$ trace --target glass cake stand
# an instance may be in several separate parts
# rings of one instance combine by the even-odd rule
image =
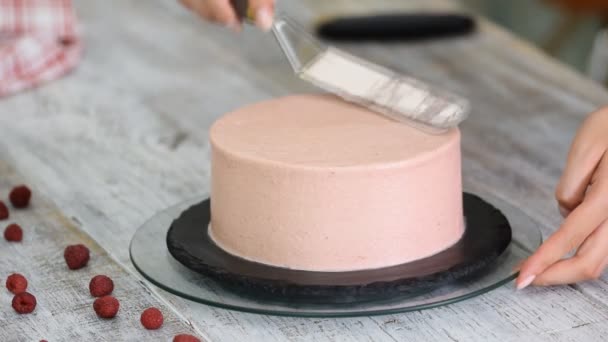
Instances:
[[[513,280],[518,273],[513,269],[540,245],[542,239],[538,224],[517,208],[493,196],[475,193],[498,209],[509,219],[512,231],[512,241],[500,257],[481,274],[455,281],[435,289],[423,290],[413,295],[349,304],[326,304],[276,301],[267,296],[259,297],[244,295],[223,287],[215,280],[190,270],[174,259],[167,249],[166,238],[170,225],[183,211],[207,198],[202,196],[171,207],[155,215],[136,231],[130,245],[130,257],[135,267],[147,280],[166,291],[190,300],[211,306],[245,312],[273,315],[311,317],[344,317],[389,314],[426,309],[458,302],[488,292]]]

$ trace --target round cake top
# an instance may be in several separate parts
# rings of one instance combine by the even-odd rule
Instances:
[[[210,132],[210,139],[215,148],[240,158],[307,167],[344,167],[377,164],[397,163],[422,158],[430,152],[435,152],[443,146],[459,142],[459,129],[453,129],[441,135],[430,135],[404,124],[386,118],[367,109],[346,102],[336,97],[327,95],[296,95],[266,101],[246,106],[223,116],[214,123]]]

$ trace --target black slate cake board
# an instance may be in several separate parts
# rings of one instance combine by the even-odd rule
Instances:
[[[206,200],[187,209],[172,224],[167,234],[167,244],[170,254],[178,261],[189,269],[207,276],[239,294],[293,303],[332,303],[341,304],[418,295],[454,281],[477,276],[494,263],[511,242],[511,230],[508,220],[499,210],[475,195],[464,192],[463,200],[466,228],[461,240],[446,250],[426,258],[403,264],[379,269],[342,272],[318,272],[287,269],[254,262],[229,254],[216,245],[210,238],[206,230],[211,219],[210,200]]]

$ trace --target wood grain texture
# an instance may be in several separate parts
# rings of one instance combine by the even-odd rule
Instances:
[[[20,224],[24,231],[24,240],[18,243],[0,240],[0,281],[2,285],[0,292],[0,341],[37,341],[43,338],[52,341],[84,341],[159,340],[168,335],[172,336],[179,333],[193,333],[192,329],[170,309],[165,307],[162,299],[152,296],[146,284],[121,267],[73,221],[67,218],[37,190],[33,188],[33,198],[29,208],[20,210],[12,209],[8,220],[1,221],[2,231],[7,224],[14,222]],[[91,278],[98,274],[109,274],[116,285],[113,294],[121,303],[117,317],[110,320],[99,319],[93,309],[94,298],[90,295],[88,286]],[[37,297],[37,307],[32,314],[19,315],[10,307],[13,296],[4,286],[5,278],[12,273],[22,273],[28,280],[28,291]],[[74,271],[69,270],[63,258],[64,247],[71,244],[84,244],[91,250],[91,258],[87,267]],[[163,307],[165,321],[161,332],[144,330],[139,321],[141,312],[151,306]],[[0,161],[0,192],[4,198],[15,184],[22,184],[23,180],[8,165]]]
[[[578,285],[515,292],[510,285],[471,300],[432,310],[399,315],[342,319],[303,319],[261,316],[220,310],[185,301],[140,281],[128,259],[128,244],[136,228],[156,212],[208,190],[209,168],[207,130],[213,120],[227,111],[258,100],[315,89],[294,78],[272,38],[248,27],[241,36],[202,22],[172,1],[112,0],[103,1],[83,0],[75,2],[83,24],[87,48],[85,58],[76,72],[66,78],[35,90],[0,101],[0,159],[15,168],[22,177],[54,201],[60,211],[53,215],[40,211],[38,222],[65,217],[78,224],[77,230],[53,238],[71,240],[90,235],[111,257],[96,261],[140,296],[124,304],[133,308],[142,303],[164,303],[163,311],[174,313],[167,328],[157,334],[168,341],[174,330],[191,328],[209,341],[587,341],[606,341],[608,332],[608,286],[606,279]],[[462,126],[464,183],[469,189],[490,192],[519,207],[543,224],[545,237],[561,224],[553,197],[554,186],[560,176],[567,150],[576,129],[586,113],[608,102],[608,92],[526,44],[481,19],[479,33],[469,38],[410,44],[340,45],[346,50],[467,96],[474,106],[470,119]],[[100,336],[109,329],[90,317],[82,321],[82,310],[61,310],[64,300],[80,291],[81,284],[67,282],[65,290],[54,284],[52,298],[41,302],[38,316],[60,316],[55,325],[31,325],[34,317],[2,319],[0,337],[26,336],[26,341],[44,337],[52,341],[70,340],[61,331],[80,336]],[[283,9],[306,26],[326,15],[400,9],[434,11],[457,6],[452,1],[394,0],[308,0],[279,2]],[[141,330],[122,319],[112,331],[118,340],[138,340]],[[33,265],[23,273],[56,272],[47,264],[46,272]],[[2,168],[1,178],[12,180],[10,168]],[[13,310],[3,305],[0,315],[11,315]],[[8,271],[0,256],[0,275]],[[61,244],[54,242],[47,245],[56,252]],[[146,288],[152,295],[136,292]]]

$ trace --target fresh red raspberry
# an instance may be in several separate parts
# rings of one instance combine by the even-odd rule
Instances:
[[[89,288],[90,292],[93,297],[102,297],[111,294],[114,288],[114,284],[112,280],[108,277],[104,275],[98,275],[94,277],[90,280]]]
[[[158,329],[162,326],[163,322],[163,316],[161,311],[156,308],[152,307],[143,311],[140,318],[141,323],[146,329],[150,330],[154,330]]]
[[[90,258],[89,249],[85,246],[81,244],[71,245],[66,247],[64,251],[64,258],[69,269],[74,270],[80,269],[86,266]]]
[[[9,212],[7,207],[3,201],[0,201],[0,220],[4,220],[9,218]]]
[[[4,232],[4,238],[8,241],[14,242],[18,242],[22,241],[23,236],[23,232],[21,227],[17,224],[9,224],[11,225],[7,226]]]
[[[107,318],[107,319],[115,317],[118,311],[120,306],[119,301],[115,298],[111,296],[106,296],[98,298],[94,301],[93,308],[97,315],[101,318]]]
[[[32,195],[31,191],[27,186],[23,185],[19,185],[11,190],[9,197],[10,201],[15,208],[26,208],[29,204]]]
[[[23,292],[14,296],[12,302],[12,306],[17,313],[21,314],[25,314],[33,312],[36,306],[36,298],[31,294],[27,292]]]
[[[18,294],[26,291],[28,284],[27,280],[23,275],[16,273],[11,275],[7,278],[6,282],[6,286],[8,290],[14,294]]]
[[[177,335],[173,338],[173,342],[201,342],[200,339],[199,339],[194,336],[186,334],[179,334],[181,335]]]

